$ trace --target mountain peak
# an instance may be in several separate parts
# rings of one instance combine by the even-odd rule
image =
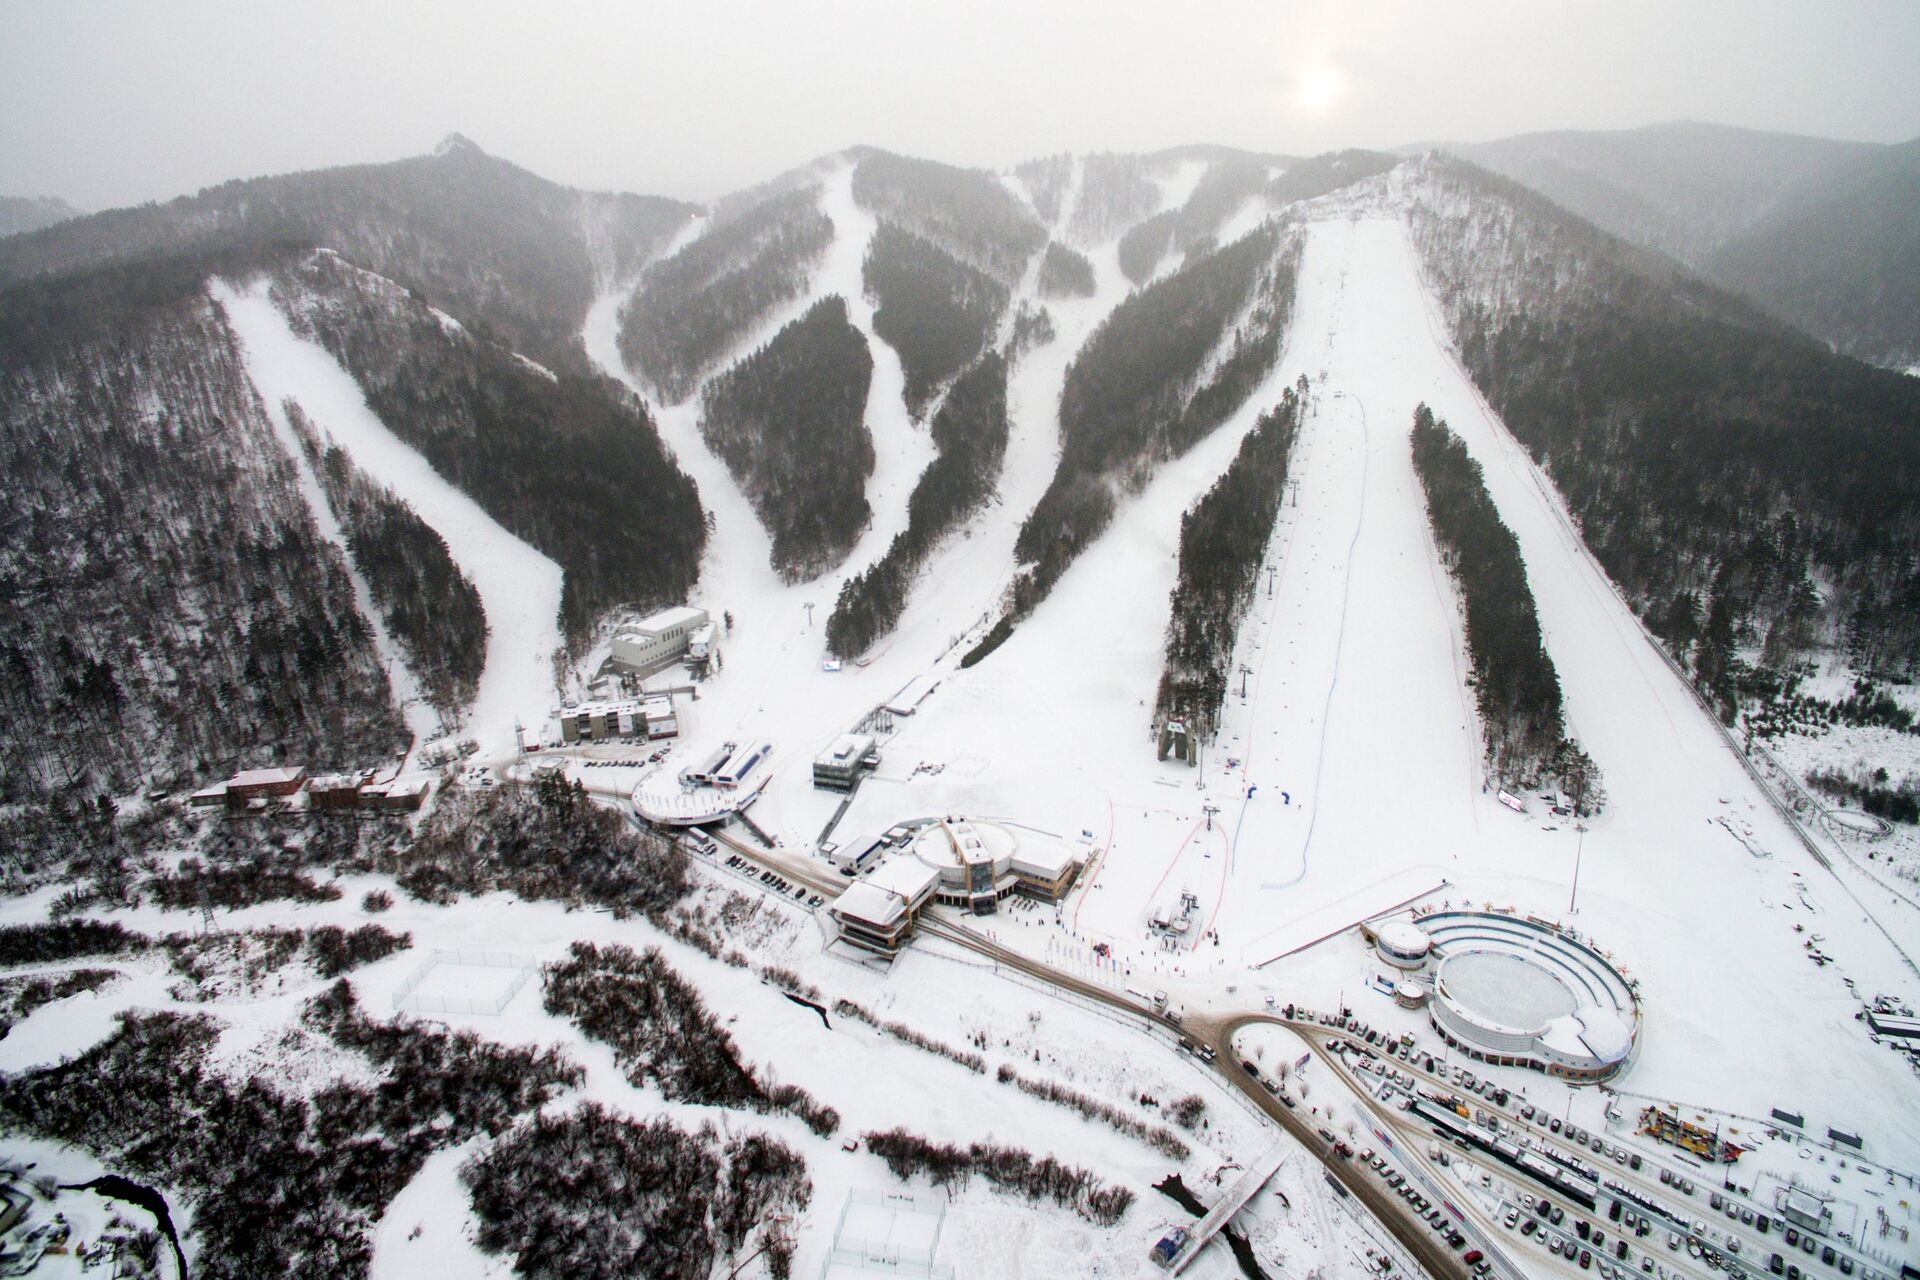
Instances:
[[[469,138],[458,132],[449,133],[434,149],[432,155],[436,157],[469,156],[480,157],[485,155],[481,148]]]

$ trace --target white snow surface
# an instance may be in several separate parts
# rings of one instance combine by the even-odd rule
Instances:
[[[480,742],[483,758],[511,755],[517,748],[513,727],[516,717],[528,725],[545,721],[554,703],[553,655],[561,646],[558,622],[563,573],[558,565],[507,531],[376,417],[354,380],[323,347],[296,334],[269,297],[263,280],[242,289],[217,281],[213,288],[244,348],[248,373],[271,409],[289,397],[368,474],[395,491],[445,540],[452,558],[479,593],[489,626],[486,663],[468,719],[468,733]]]

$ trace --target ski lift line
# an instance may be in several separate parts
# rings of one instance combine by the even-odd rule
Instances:
[[[1152,909],[1151,904],[1158,902],[1161,891],[1174,868],[1178,865],[1195,835],[1201,831],[1203,824],[1201,820],[1196,820],[1174,853],[1149,897],[1149,913]]]
[[[1318,798],[1324,775],[1324,762],[1332,703],[1339,684],[1341,656],[1344,651],[1344,637],[1351,609],[1352,593],[1352,574],[1358,539],[1365,522],[1366,487],[1370,469],[1370,434],[1364,402],[1354,393],[1339,391],[1335,396],[1352,399],[1360,410],[1362,453],[1359,508],[1347,552],[1343,581],[1343,600],[1335,647],[1334,666],[1323,709],[1308,828],[1301,849],[1300,866],[1293,878],[1267,887],[1286,888],[1299,884],[1307,874],[1311,847],[1319,810]]]
[[[1312,442],[1305,429],[1308,422],[1318,422],[1318,407],[1316,403],[1310,406],[1303,403],[1300,416],[1301,428],[1297,441],[1305,446],[1300,457],[1289,465],[1290,484],[1297,485],[1299,469],[1304,467]],[[1281,584],[1286,581],[1298,530],[1298,520],[1287,521],[1283,512],[1284,544],[1277,570],[1269,569]],[[1256,670],[1253,692],[1246,714],[1246,723],[1251,744],[1251,728],[1257,721],[1267,662],[1263,659]],[[1274,581],[1270,579],[1265,631],[1268,638],[1272,637],[1280,592]],[[1244,784],[1251,766],[1251,751],[1242,758],[1239,773]],[[1232,861],[1234,850],[1230,848],[1228,861]]]

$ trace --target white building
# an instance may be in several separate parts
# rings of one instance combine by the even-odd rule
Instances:
[[[680,606],[661,611],[617,632],[611,644],[611,662],[618,669],[629,674],[645,676],[662,669],[686,655],[695,634],[710,625],[705,610],[689,606]]]
[[[677,736],[679,728],[673,702],[669,695],[658,694],[638,699],[584,703],[563,709],[559,718],[562,740],[568,744],[583,741],[601,742],[619,739],[654,739]]]
[[[1425,967],[1431,950],[1431,942],[1426,933],[1418,926],[1406,920],[1390,920],[1373,927],[1373,931],[1376,951],[1382,961],[1396,968],[1409,971],[1419,971]]]
[[[898,858],[881,865],[869,877],[856,881],[829,906],[829,913],[838,927],[840,939],[864,950],[891,957],[908,941],[921,911],[933,897],[940,880],[939,872],[913,858]]]
[[[858,782],[861,769],[873,751],[876,740],[870,735],[860,734],[848,734],[840,737],[824,752],[815,758],[813,766],[813,781],[816,788],[845,791],[851,791]]]

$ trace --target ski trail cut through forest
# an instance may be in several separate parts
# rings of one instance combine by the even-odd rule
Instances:
[[[555,655],[561,647],[558,619],[563,579],[561,567],[503,528],[472,500],[436,472],[424,457],[392,433],[370,409],[357,383],[324,348],[297,335],[269,297],[265,281],[256,281],[243,292],[219,281],[212,287],[244,349],[247,370],[262,399],[272,408],[288,397],[297,401],[317,428],[345,450],[363,472],[396,492],[445,542],[454,561],[479,592],[489,627],[485,665],[467,721],[469,734],[479,742],[483,758],[498,759],[515,753],[513,723],[539,724],[555,703]]]

